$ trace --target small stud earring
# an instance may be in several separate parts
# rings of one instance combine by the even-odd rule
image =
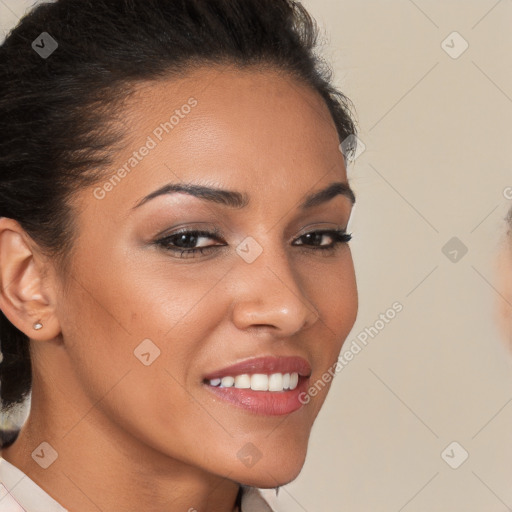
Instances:
[[[43,326],[43,324],[39,322],[38,322],[33,325],[33,327],[36,331],[37,330],[41,329]]]

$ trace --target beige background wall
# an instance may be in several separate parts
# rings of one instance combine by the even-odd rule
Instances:
[[[329,36],[323,54],[335,65],[336,81],[356,104],[361,138],[366,147],[350,170],[350,180],[359,198],[352,227],[355,236],[352,244],[360,292],[360,314],[345,349],[397,300],[404,310],[381,329],[335,378],[331,392],[313,430],[307,462],[298,480],[280,490],[275,509],[285,511],[500,512],[512,507],[512,358],[497,328],[496,309],[504,307],[512,318],[512,299],[505,303],[505,291],[493,264],[503,242],[504,216],[512,204],[512,125],[512,2],[505,0],[305,0],[306,5]],[[1,29],[12,26],[31,2],[0,0]],[[456,470],[449,466],[459,465],[465,452],[470,456]],[[442,249],[455,236],[457,245]]]

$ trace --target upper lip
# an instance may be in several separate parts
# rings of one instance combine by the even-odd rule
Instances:
[[[300,376],[309,377],[311,374],[311,364],[305,359],[298,356],[281,357],[271,356],[267,356],[248,359],[230,366],[220,369],[208,374],[203,379],[210,380],[227,376],[235,376],[245,374],[249,374],[260,373],[264,374],[281,373],[291,373],[296,372]]]

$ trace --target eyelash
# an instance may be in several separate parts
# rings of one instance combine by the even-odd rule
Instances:
[[[198,230],[182,230],[155,241],[155,244],[169,251],[176,253],[180,253],[179,258],[194,257],[194,254],[200,253],[201,255],[214,248],[225,247],[221,245],[212,245],[204,247],[185,249],[174,246],[171,241],[181,236],[188,235],[193,235],[197,238],[204,237],[215,239],[220,242],[220,231],[216,230],[211,232]],[[322,230],[314,231],[301,235],[299,239],[306,237],[308,235],[328,235],[334,240],[329,246],[313,246],[309,249],[320,251],[324,253],[329,253],[335,251],[340,244],[346,244],[352,239],[352,235],[343,230]],[[301,247],[305,244],[299,244]]]

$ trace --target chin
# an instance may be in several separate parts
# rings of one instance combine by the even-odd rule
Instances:
[[[236,478],[241,484],[261,488],[273,488],[285,485],[296,479],[300,473],[304,465],[306,453],[305,450],[299,450],[292,456],[283,456],[279,459],[267,460],[264,457],[251,467],[243,471],[239,471]]]

